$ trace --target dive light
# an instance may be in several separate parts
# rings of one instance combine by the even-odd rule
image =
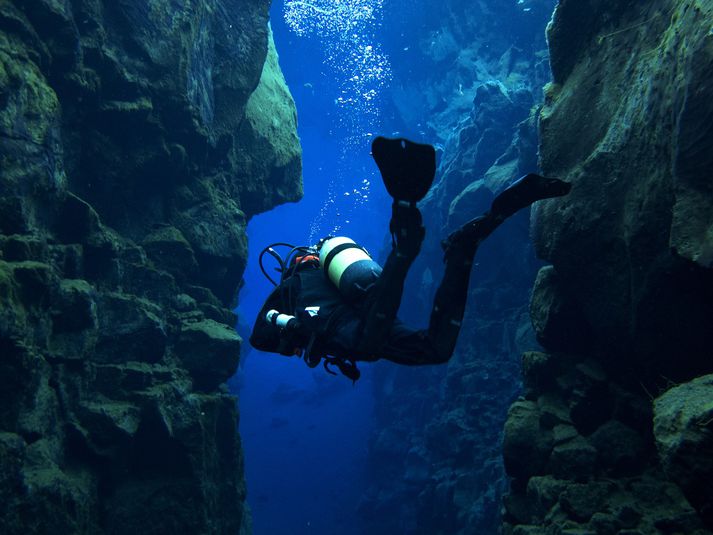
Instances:
[[[278,311],[273,309],[267,312],[266,317],[267,322],[272,324],[282,329],[293,329],[297,327],[298,322],[296,317],[291,315],[283,314]]]

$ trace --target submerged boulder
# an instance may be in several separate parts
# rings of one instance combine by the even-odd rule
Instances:
[[[657,447],[663,468],[671,479],[679,485],[688,498],[710,525],[713,525],[713,436],[713,375],[708,375],[674,387],[655,400],[654,407],[654,431]]]
[[[242,125],[241,135],[245,141],[247,151],[237,154],[236,166],[246,179],[241,181],[241,195],[247,216],[268,210],[278,198],[281,202],[299,200],[303,194],[301,178],[301,149],[297,135],[297,116],[292,98],[279,65],[279,59],[270,30],[268,42],[268,53],[262,72],[259,84],[248,100],[246,110],[246,119]]]
[[[566,290],[558,282],[559,277],[553,266],[544,266],[538,273],[534,286],[530,306],[530,316],[539,342],[544,346],[553,350],[576,351],[585,348],[590,342],[590,333],[585,319],[577,308],[576,300],[564,294]]]
[[[552,436],[540,432],[540,413],[535,403],[526,401],[520,401],[513,404],[510,409],[504,431],[503,448],[503,454],[507,471],[513,477],[522,481],[527,481],[530,477],[544,473],[545,467],[552,448]]]
[[[547,533],[570,529],[585,533],[620,533],[624,530],[643,533],[672,532],[708,535],[702,508],[699,515],[692,505],[699,507],[684,486],[680,488],[667,477],[656,463],[652,444],[651,413],[636,413],[631,391],[616,386],[616,379],[593,369],[592,362],[577,355],[558,353],[543,354],[531,353],[526,358],[525,390],[528,397],[539,401],[517,401],[511,407],[505,429],[503,451],[505,466],[512,481],[509,494],[504,499],[504,529],[512,534],[537,528]],[[615,409],[607,413],[608,419],[598,427],[590,424],[575,426],[570,417],[571,410],[581,399],[580,389],[593,380],[610,384],[605,405],[613,405]],[[672,394],[677,402],[666,404],[672,431],[664,433],[667,452],[671,454],[672,471],[682,470],[692,453],[677,422],[686,396]],[[708,500],[706,463],[710,462],[709,445],[695,451],[700,457],[700,473],[678,472],[692,490],[697,483],[698,498]],[[696,397],[695,406],[710,405],[710,394],[708,398]],[[639,396],[641,403],[648,399],[643,391]],[[710,379],[706,377],[705,388],[710,388]]]
[[[148,256],[157,265],[179,279],[190,278],[194,276],[198,267],[193,249],[180,231],[173,226],[165,226],[152,232],[144,238],[142,245]]]
[[[205,319],[196,323],[188,323],[182,326],[181,333],[175,350],[183,365],[194,379],[197,388],[201,390],[212,390],[232,376],[237,368],[240,352],[240,346],[241,340],[235,329],[209,319]]]

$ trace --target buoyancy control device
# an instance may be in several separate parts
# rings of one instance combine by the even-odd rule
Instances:
[[[337,239],[330,237],[321,241],[317,246],[297,247],[284,243],[276,243],[265,248],[259,256],[259,265],[264,275],[275,287],[259,312],[250,339],[250,344],[258,350],[302,357],[308,366],[314,367],[323,361],[326,372],[334,374],[330,366],[338,368],[342,374],[355,381],[360,377],[360,373],[353,359],[347,355],[347,349],[338,351],[333,356],[327,353],[334,345],[327,343],[334,338],[335,327],[339,320],[350,315],[354,316],[354,307],[349,303],[373,284],[381,270],[380,266],[370,258],[366,251],[347,238]],[[264,264],[265,255],[271,256],[278,264],[279,281],[275,280],[267,271]],[[281,246],[290,248],[284,259],[275,249]],[[344,296],[338,288],[344,288]]]

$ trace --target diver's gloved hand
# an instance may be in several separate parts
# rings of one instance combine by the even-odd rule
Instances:
[[[411,203],[403,201],[395,201],[392,205],[392,217],[390,223],[390,230],[394,240],[397,251],[401,254],[412,259],[419,253],[421,245],[425,236],[425,230],[423,223],[421,214],[415,203]]]

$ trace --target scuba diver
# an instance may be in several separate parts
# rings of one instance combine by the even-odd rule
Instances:
[[[261,351],[302,357],[310,368],[322,362],[330,374],[334,366],[354,382],[361,376],[355,362],[385,359],[405,365],[445,364],[453,354],[464,314],[473,259],[480,243],[511,215],[536,201],[566,195],[572,184],[530,173],[522,177],[496,196],[487,212],[467,223],[443,240],[445,273],[436,293],[428,328],[423,330],[410,329],[396,317],[400,304],[407,272],[418,254],[425,235],[421,214],[416,205],[428,192],[435,176],[436,160],[434,147],[405,140],[377,137],[372,144],[372,153],[387,189],[393,200],[390,226],[392,249],[383,267],[372,260],[366,251],[347,237],[326,237],[314,246],[296,247],[283,243],[273,244],[262,251],[259,260],[261,270],[275,286],[258,314],[250,339],[251,345]],[[267,253],[278,262],[279,281],[273,280],[264,268],[263,259]],[[284,260],[274,249],[279,246],[290,247]]]

